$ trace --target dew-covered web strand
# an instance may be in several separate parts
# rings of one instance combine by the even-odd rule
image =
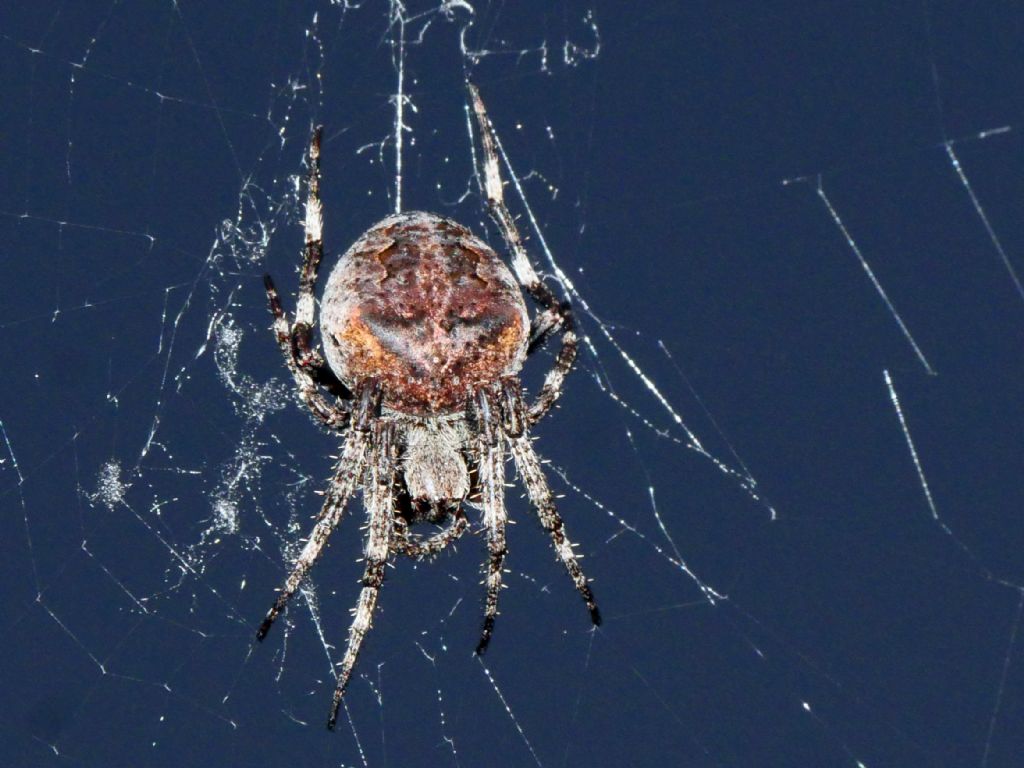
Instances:
[[[239,181],[244,184],[247,174],[244,172],[229,131],[225,123],[223,113],[215,97],[206,71],[181,7],[178,0],[170,0],[191,53],[205,90],[207,101],[216,116],[225,145],[238,176]]]
[[[946,126],[946,114],[942,88],[942,81],[936,56],[931,1],[925,0],[922,4],[923,23],[927,47],[932,94],[938,126],[943,138],[943,147],[954,171],[969,198],[974,209],[1011,280],[1019,297],[1024,301],[1024,285],[1021,280],[979,199],[954,148],[960,140],[948,138]],[[998,128],[982,131],[972,138],[983,139],[1011,132],[1011,126],[1003,126]]]
[[[600,319],[558,265],[546,243],[528,202],[520,182],[500,141],[496,138],[498,149],[511,182],[517,192],[550,267],[579,308],[596,323],[601,333],[659,403],[670,415],[676,424],[682,426],[688,438],[687,446],[712,459],[726,474],[734,474],[756,489],[756,482],[711,416],[711,420],[743,471],[734,470],[710,455],[701,442],[653,382],[617,340],[609,325]],[[926,372],[934,376],[934,370],[898,312],[831,201],[824,191],[821,176],[817,176],[816,191],[825,207]],[[590,337],[585,335],[584,342],[591,354],[594,367],[593,376],[599,387],[658,435],[667,436],[621,398],[611,384],[600,355]],[[652,544],[661,555],[685,572],[704,591],[709,588],[685,565],[658,515],[652,486],[648,486],[652,507],[659,526],[673,550],[673,555]],[[854,756],[851,748],[812,707],[809,701],[803,700],[801,706],[838,744],[842,751],[859,766],[865,764]],[[625,531],[642,536],[639,532],[592,497],[587,498],[598,507],[605,509]],[[586,493],[569,481],[563,469],[554,469],[577,494],[587,497]],[[474,149],[472,121],[467,107],[466,114],[467,129]],[[1002,131],[980,133],[976,138],[986,138]],[[813,669],[817,667],[803,656],[803,662]],[[483,184],[478,175],[478,187],[482,189]],[[479,166],[474,156],[474,168]],[[985,218],[979,209],[979,217]],[[970,192],[969,183],[964,185]]]
[[[785,179],[782,184],[786,186],[798,183],[813,184],[816,194],[870,282],[917,359],[928,374],[933,376],[938,374],[931,364],[855,239],[824,187],[824,174],[819,173],[813,176],[804,176]],[[984,130],[963,138],[944,140],[939,146],[944,151],[957,178],[962,185],[978,218],[1009,276],[1019,297],[1024,301],[1024,287],[969,179],[954,149],[954,145],[967,141],[982,141],[1009,133],[1011,129],[1008,125]]]
[[[660,391],[613,335],[610,327],[598,317],[554,259],[507,154],[496,135],[495,141],[505,168],[550,267],[579,308],[596,323],[601,333],[659,403],[686,432],[691,447],[714,461],[723,471],[732,474],[737,472],[711,456]],[[825,190],[822,175],[817,175],[814,189],[920,363],[927,373],[933,377],[936,373],[871,267]],[[1019,293],[1023,295],[1018,278],[954,151],[952,141],[945,141],[942,145],[977,214]],[[939,517],[887,371],[886,380],[933,517],[940,525],[975,561],[986,576],[1018,591],[1024,601],[1024,593],[1018,585],[994,577],[953,534]],[[989,728],[983,763],[987,765],[994,731],[1003,696],[1024,602],[1018,602]],[[594,379],[609,396],[660,434],[658,430],[619,397],[610,383],[599,354],[589,336],[583,335],[584,342],[594,361]],[[653,487],[648,486],[653,510],[662,532],[673,548],[676,558],[662,551],[662,555],[682,568],[704,590],[705,586],[685,565],[657,513]],[[859,766],[864,765],[832,728],[814,712],[809,702],[803,701],[803,709],[837,740],[845,754]],[[756,483],[729,443],[730,449],[744,471],[739,477],[749,482],[752,496]],[[1004,133],[1010,129],[1005,127],[981,132],[971,138],[984,139]],[[555,470],[574,491],[584,495],[580,488],[571,485],[563,470]],[[611,513],[622,527],[637,535],[637,530]],[[472,121],[467,107],[466,118],[472,146]],[[484,186],[478,175],[478,188]],[[600,502],[589,500],[600,508]]]
[[[394,96],[395,121],[394,126],[395,160],[395,193],[394,210],[396,214],[402,212],[403,152],[404,144],[404,133],[409,130],[404,121],[404,112],[406,99],[405,92],[406,28],[405,8],[400,0],[391,0],[389,13],[391,26],[389,31],[393,34],[397,26],[397,40],[391,39],[393,65],[396,70],[396,92]]]
[[[1009,276],[1019,297],[1024,301],[1024,288],[1016,270],[1006,252],[968,178],[959,158],[954,150],[954,141],[947,141],[944,145],[946,153],[957,176],[964,188],[990,240]],[[1008,132],[1010,128],[1004,127],[979,134],[979,138],[984,138]]]
[[[455,739],[450,733],[442,683],[439,675],[436,656],[428,651],[418,639],[414,644],[430,665],[436,681],[436,700],[438,716],[438,725],[440,730],[442,742],[447,746],[454,764],[459,767],[459,755]],[[452,608],[453,612],[461,599]]]
[[[523,726],[513,711],[491,671],[484,661],[482,655],[476,654],[475,658],[479,664],[485,676],[492,687],[500,702],[530,754],[534,762],[539,768],[543,768],[543,764],[540,759]]]
[[[958,547],[977,569],[984,580],[995,585],[1013,590],[1018,594],[1008,638],[990,714],[983,749],[981,767],[987,768],[1003,705],[1006,686],[1017,643],[1018,632],[1024,607],[1024,586],[994,573],[956,534],[940,515],[909,427],[893,378],[888,370],[882,370],[888,396],[898,421],[931,517],[945,535]]]
[[[169,694],[188,702],[192,706],[234,727],[235,723],[230,718],[190,698],[184,697],[174,691],[168,682],[157,682],[119,673],[112,669],[110,660],[119,653],[124,643],[152,614],[137,596],[132,593],[88,548],[87,539],[83,538],[80,547],[102,572],[126,594],[138,610],[138,618],[119,640],[112,645],[104,657],[98,656],[56,612],[45,600],[48,588],[40,580],[28,509],[22,490],[25,480],[4,423],[0,419],[0,431],[7,454],[18,479],[16,486],[21,506],[27,547],[36,591],[35,602],[61,631],[97,669],[101,676],[161,688]],[[98,685],[98,681],[90,687],[88,694],[76,699],[74,711],[81,711]],[[56,755],[61,755],[62,751],[57,743],[45,742],[47,747]],[[132,511],[139,520],[162,541],[160,534],[136,513]],[[192,569],[187,562],[178,555],[183,571]],[[64,567],[51,575],[56,579],[64,572]],[[177,554],[169,543],[167,549]]]
[[[21,510],[25,536],[32,572],[34,589],[37,595],[41,595],[41,585],[34,550],[34,544],[28,516],[28,511],[23,488],[25,480],[23,475],[9,435],[1,417],[0,420],[0,436],[2,436],[10,467],[16,475],[15,488],[18,498],[18,502]],[[0,462],[1,469],[5,462]]]
[[[822,177],[819,175],[816,180],[816,193],[826,208],[830,216],[854,255],[907,342],[913,350],[916,357],[929,375],[935,375],[935,371],[929,362],[873,270],[825,191]]]
[[[981,560],[956,534],[940,515],[909,427],[893,378],[887,369],[883,371],[883,376],[889,398],[899,424],[931,517],[944,533],[968,558],[986,580],[1016,590],[1023,590],[1024,586],[992,572]]]
[[[249,623],[203,573],[203,563],[185,546],[169,538],[167,530],[131,504],[126,497],[133,481],[151,470],[147,460],[155,446],[161,446],[162,413],[169,398],[177,395],[191,368],[206,353],[209,341],[228,329],[236,294],[230,290],[215,298],[204,342],[179,368],[179,330],[195,310],[199,293],[227,276],[221,261],[232,250],[223,231],[217,238],[191,282],[164,288],[160,324],[155,354],[138,367],[141,372],[151,361],[159,361],[161,370],[150,424],[128,479],[121,478],[121,465],[112,459],[102,469],[97,492],[89,498],[112,511],[127,510],[166,551],[180,573],[177,584],[170,584],[170,593],[189,582],[216,595],[231,620],[245,626]],[[109,660],[141,623],[155,615],[149,598],[138,597],[89,546],[85,528],[80,545],[85,558],[117,586],[139,616],[133,627],[103,656],[96,654],[44,599],[48,588],[41,580],[37,547],[32,535],[31,516],[23,490],[26,480],[5,423],[0,422],[5,448],[18,482],[11,484],[19,496],[29,562],[38,605],[104,677],[147,683],[174,695],[169,682],[147,681],[111,672]],[[233,232],[241,232],[247,217],[256,216],[255,230],[263,230],[263,239],[253,245],[253,256],[265,252],[273,225],[263,221],[255,207],[247,204],[251,178],[242,174],[219,107],[210,99],[210,104],[167,96],[158,90],[102,74],[90,65],[90,53],[99,41],[119,3],[115,1],[89,41],[83,56],[64,62],[69,66],[65,174],[69,184],[74,184],[73,162],[74,128],[71,118],[78,79],[83,75],[98,76],[156,97],[160,107],[169,102],[211,108],[215,113],[229,151],[243,180]],[[158,239],[147,230],[139,232],[89,223],[73,223],[68,216],[57,218],[31,213],[27,200],[23,212],[2,212],[12,219],[53,224],[60,232],[69,227],[111,235],[143,238],[151,249]],[[80,308],[63,308],[58,294],[56,310],[39,316],[55,322],[63,312],[128,301],[140,295],[84,303]],[[188,29],[183,30],[209,96],[209,81]],[[138,372],[121,384],[119,392],[109,391],[105,401],[116,408],[120,393],[137,381]],[[78,430],[43,462],[49,461],[69,446],[73,451],[83,431]],[[35,58],[49,54],[5,36]],[[348,718],[364,765],[369,764],[349,713]],[[47,580],[53,584],[64,569],[47,572]],[[314,611],[313,617],[326,652],[327,646]],[[181,26],[186,23],[176,2],[174,7]],[[171,303],[173,292],[181,290],[182,301]],[[219,712],[209,712],[218,719],[235,724]],[[268,215],[279,218],[281,210],[270,210]],[[57,744],[49,744],[55,754],[61,754]],[[20,318],[16,323],[32,322],[33,318]],[[155,173],[155,156],[149,167]]]
[[[674,569],[681,571],[698,587],[704,601],[713,605],[720,600],[728,600],[727,596],[719,592],[702,580],[689,566],[665,528],[655,507],[653,511],[659,523],[659,529],[669,542],[670,551],[628,521],[612,508],[573,481],[565,468],[551,462],[546,462],[545,467],[558,477],[568,489],[595,509],[610,518],[619,529],[605,541],[606,545],[623,533],[631,535],[643,542]],[[655,505],[652,486],[648,485],[650,504]]]
[[[927,753],[927,749],[894,724],[899,720],[897,713],[887,710],[876,702],[869,702],[831,672],[798,643],[782,635],[727,594],[720,593],[701,579],[684,560],[677,558],[677,552],[669,551],[589,492],[573,482],[565,469],[549,463],[548,467],[576,498],[585,501],[597,511],[609,517],[619,529],[605,540],[605,547],[624,534],[629,534],[644,542],[673,568],[685,574],[700,591],[700,598],[675,604],[657,606],[637,612],[609,614],[605,622],[610,626],[619,621],[627,621],[653,612],[678,611],[705,606],[727,606],[732,612],[715,614],[723,621],[742,639],[761,662],[770,663],[772,656],[784,655],[800,666],[810,671],[855,704],[865,714],[881,711],[887,715],[887,727],[903,741],[922,754]],[[852,747],[842,739],[821,713],[816,713],[806,693],[795,691],[790,694],[794,707],[807,714],[834,739],[845,753],[853,755]],[[776,654],[766,654],[744,626],[744,622],[772,642],[780,651]],[[601,632],[601,636],[605,642],[613,642],[614,635]],[[651,683],[641,676],[642,681],[647,688]],[[635,661],[630,668],[638,675]],[[673,717],[679,716],[669,707]]]

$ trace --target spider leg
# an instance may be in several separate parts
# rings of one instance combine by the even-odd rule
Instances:
[[[572,311],[568,302],[560,302],[538,276],[529,258],[513,218],[504,200],[502,179],[499,160],[501,145],[488,116],[478,89],[471,83],[467,84],[480,133],[483,156],[484,189],[490,215],[497,225],[511,253],[513,270],[519,283],[542,309],[532,325],[529,351],[535,351],[556,329],[561,328],[561,345],[553,365],[546,375],[541,390],[527,412],[530,423],[535,423],[549,411],[561,395],[565,378],[571,370],[577,353],[577,339]]]
[[[257,640],[263,640],[279,614],[283,610],[319,557],[330,535],[341,520],[347,502],[353,491],[364,468],[367,441],[365,433],[352,431],[331,482],[316,523],[291,572],[285,581],[274,603],[261,624],[257,633]]]
[[[291,327],[291,339],[295,360],[300,367],[310,369],[315,379],[342,400],[351,399],[351,394],[334,375],[313,343],[313,329],[315,325],[315,290],[319,269],[323,256],[323,209],[320,197],[320,149],[322,134],[322,126],[317,126],[313,131],[308,152],[307,199],[305,207],[304,234],[305,241],[294,322]]]
[[[350,432],[341,457],[337,465],[316,523],[291,572],[285,581],[276,600],[257,631],[257,640],[263,640],[279,614],[283,610],[319,557],[330,535],[340,522],[347,502],[354,491],[365,468],[367,448],[370,442],[368,429],[360,427],[372,414],[379,396],[379,389],[374,382],[368,382],[361,391],[359,418],[356,427]]]
[[[504,452],[500,437],[499,414],[485,391],[480,391],[475,404],[479,438],[478,443],[479,481],[489,556],[486,573],[486,593],[483,626],[475,652],[478,656],[484,653],[492,636],[496,618],[499,595],[502,587],[503,566],[507,553],[506,536],[507,514],[504,501]]]
[[[400,518],[396,518],[390,548],[393,553],[402,554],[415,560],[425,560],[436,555],[449,545],[461,537],[468,528],[468,519],[461,507],[453,514],[454,520],[449,526],[430,537],[425,539],[417,540],[410,538],[407,525]]]
[[[308,152],[307,197],[305,208],[304,233],[305,243],[295,317],[294,330],[302,329],[309,330],[313,327],[315,308],[315,286],[319,268],[323,253],[323,211],[319,193],[320,183],[320,147],[322,135],[322,126],[317,126],[313,131]]]
[[[348,426],[350,415],[348,403],[340,399],[340,406],[328,401],[318,389],[317,384],[322,381],[328,389],[338,395],[337,391],[332,389],[331,382],[336,380],[325,363],[319,367],[309,364],[301,365],[292,338],[291,324],[281,304],[279,295],[270,275],[264,275],[264,282],[271,312],[274,318],[273,329],[279,346],[298,389],[300,398],[318,420],[331,430],[343,430]],[[343,388],[339,381],[336,386]]]
[[[307,197],[304,222],[305,240],[294,322],[289,322],[271,277],[265,274],[264,282],[274,320],[274,331],[287,364],[293,375],[303,401],[318,419],[331,429],[343,429],[346,425],[352,395],[331,371],[312,341],[315,310],[315,288],[319,267],[323,254],[323,213],[319,194],[320,178],[320,145],[322,128],[318,126],[311,136],[308,158]],[[320,394],[317,385],[321,385],[338,398],[339,405],[332,404]]]
[[[552,335],[557,332],[562,325],[563,321],[560,310],[547,309],[537,313],[531,322],[527,351],[527,355],[531,355],[543,346]]]
[[[522,427],[524,420],[515,414],[523,409],[517,388],[513,389],[513,382],[507,381],[505,385],[505,411],[506,435],[517,468],[532,504],[535,508],[542,525],[548,532],[558,556],[588,608],[594,626],[601,625],[601,616],[591,589],[565,530],[565,525],[559,513],[542,468],[540,460],[533,447],[530,437]]]
[[[339,708],[365,637],[371,626],[373,614],[384,577],[390,544],[390,535],[393,527],[395,466],[393,424],[379,421],[374,424],[370,451],[369,478],[365,489],[369,528],[365,549],[365,568],[362,580],[363,586],[354,613],[354,618],[349,630],[347,648],[338,670],[337,681],[327,727],[332,730],[336,723]]]

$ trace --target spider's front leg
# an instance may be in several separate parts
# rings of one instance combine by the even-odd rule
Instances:
[[[298,390],[299,397],[315,417],[330,430],[343,430],[348,426],[350,415],[350,405],[348,401],[339,397],[336,404],[327,400],[318,387],[320,383],[337,396],[348,393],[321,359],[318,364],[307,356],[302,363],[293,339],[292,326],[282,306],[280,298],[272,279],[268,273],[264,279],[270,310],[274,318],[273,329],[280,349]]]
[[[554,364],[546,375],[541,389],[533,403],[526,412],[530,424],[535,423],[549,411],[561,395],[565,379],[571,370],[576,357],[578,344],[572,312],[568,302],[559,301],[539,277],[529,258],[514,220],[504,200],[500,163],[501,144],[490,121],[478,89],[471,83],[467,83],[480,134],[483,158],[484,189],[487,199],[489,213],[497,225],[511,253],[513,270],[517,280],[542,310],[533,321],[528,351],[535,351],[553,334],[561,329],[561,345]]]
[[[334,729],[340,705],[366,635],[370,628],[380,589],[383,582],[389,551],[395,505],[394,488],[396,466],[394,424],[378,419],[372,426],[368,481],[364,491],[369,522],[369,528],[365,548],[365,568],[362,580],[363,586],[354,611],[353,621],[349,631],[346,651],[338,670],[336,686],[327,727]]]
[[[283,355],[296,383],[301,398],[317,419],[332,429],[343,429],[347,424],[351,407],[350,402],[352,395],[333,373],[313,343],[313,331],[315,324],[315,287],[323,252],[323,212],[319,193],[320,183],[320,146],[323,127],[317,126],[312,134],[308,154],[307,199],[305,209],[303,256],[294,322],[289,322],[270,274],[263,277],[271,311],[274,317],[274,332]],[[318,386],[322,386],[337,398],[337,404],[330,403],[319,391]]]
[[[496,399],[482,389],[477,395],[473,404],[478,437],[477,444],[479,481],[484,522],[487,537],[488,557],[485,580],[486,592],[483,627],[475,652],[478,656],[484,653],[491,639],[496,619],[499,596],[502,585],[503,567],[507,552],[506,537],[507,513],[504,502],[505,464],[499,412]]]

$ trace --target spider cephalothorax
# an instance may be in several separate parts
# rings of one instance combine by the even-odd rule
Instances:
[[[481,509],[488,550],[484,623],[476,653],[483,653],[492,635],[506,554],[505,450],[510,452],[532,505],[597,625],[600,621],[596,603],[568,538],[527,431],[551,409],[575,358],[576,340],[569,306],[555,298],[534,272],[502,195],[497,142],[477,90],[469,87],[483,149],[483,176],[489,209],[512,255],[512,272],[487,244],[457,223],[429,213],[415,212],[392,214],[363,233],[331,271],[321,304],[320,327],[325,356],[313,344],[316,278],[322,255],[322,210],[319,194],[320,129],[315,130],[310,146],[305,248],[294,322],[288,319],[269,275],[265,280],[277,338],[302,400],[321,423],[347,437],[314,528],[256,636],[263,639],[320,554],[352,494],[361,488],[369,519],[362,586],[338,676],[328,727],[332,726],[374,611],[389,555],[429,558],[460,537],[470,525],[462,506],[469,498]],[[527,404],[517,377],[526,357],[554,333],[561,334],[561,347],[537,397]],[[542,308],[531,321],[519,286]],[[412,532],[422,522],[445,527],[429,536]]]

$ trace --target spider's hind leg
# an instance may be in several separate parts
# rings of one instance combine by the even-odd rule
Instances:
[[[314,527],[274,603],[257,631],[257,639],[263,641],[277,617],[284,609],[318,559],[330,536],[341,520],[348,500],[360,482],[366,463],[367,448],[370,443],[369,422],[378,407],[380,396],[380,386],[375,380],[362,385],[354,427],[350,432],[326,493],[324,502]]]
[[[393,423],[379,420],[372,425],[372,432],[368,478],[365,490],[369,527],[365,548],[365,566],[360,594],[349,631],[346,651],[338,669],[337,680],[327,727],[332,730],[335,726],[341,702],[366,635],[370,629],[380,589],[384,579],[394,521],[395,442]]]
[[[492,636],[496,618],[499,595],[502,585],[503,567],[507,552],[506,537],[507,515],[504,501],[505,461],[497,401],[481,390],[473,403],[478,433],[478,478],[488,549],[488,559],[485,578],[486,592],[483,624],[479,641],[475,651],[478,656],[485,652]]]
[[[587,606],[592,622],[596,626],[601,625],[601,617],[595,598],[565,530],[565,525],[558,511],[539,458],[525,429],[516,432],[515,424],[526,424],[526,417],[517,382],[509,381],[505,384],[503,405],[506,410],[505,420],[512,425],[506,429],[512,455],[528,495],[542,525],[549,533],[557,555]]]

